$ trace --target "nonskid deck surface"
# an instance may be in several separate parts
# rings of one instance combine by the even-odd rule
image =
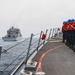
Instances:
[[[54,38],[54,41],[52,38],[50,41],[45,44],[33,59],[34,60],[38,62],[38,64],[40,59],[42,60],[41,63],[42,65],[39,66],[42,68],[42,72],[43,70],[46,74],[47,75],[75,75],[75,53],[68,47],[63,43],[60,42],[63,40],[60,40],[56,42]],[[43,58],[41,59],[41,55]],[[45,52],[50,51],[47,53]],[[41,71],[40,69],[39,71]]]

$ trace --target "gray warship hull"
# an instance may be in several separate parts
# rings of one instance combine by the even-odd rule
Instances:
[[[12,37],[14,38],[10,37],[12,38],[8,37],[3,37],[1,38],[5,41],[17,41],[22,39],[22,37]]]

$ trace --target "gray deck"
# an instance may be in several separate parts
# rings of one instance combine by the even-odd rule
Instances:
[[[53,40],[52,38],[50,43],[50,41],[44,45],[41,49],[33,59],[34,60],[38,62],[43,53],[46,52],[46,51],[51,49],[55,47],[61,45],[65,45],[52,51],[47,54],[44,58],[42,63],[42,67],[43,71],[47,74],[45,75],[75,75],[75,53],[68,47],[63,43],[62,44],[60,40],[62,39],[59,40],[59,37],[57,41],[55,41],[55,37]]]

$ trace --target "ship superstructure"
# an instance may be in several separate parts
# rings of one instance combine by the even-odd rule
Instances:
[[[15,28],[13,26],[7,31],[7,35],[4,37],[1,38],[5,41],[16,41],[22,38],[22,36],[20,30],[21,29]]]

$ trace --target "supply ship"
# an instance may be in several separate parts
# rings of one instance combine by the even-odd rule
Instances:
[[[21,39],[22,37],[20,30],[21,29],[15,28],[13,26],[10,28],[9,29],[7,32],[7,35],[4,37],[1,38],[5,41],[16,41]]]

